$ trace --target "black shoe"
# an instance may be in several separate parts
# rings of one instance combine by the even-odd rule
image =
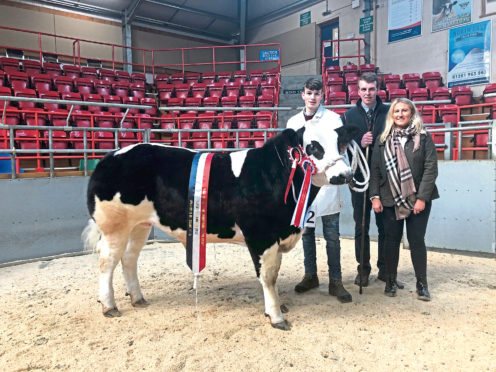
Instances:
[[[347,303],[352,302],[352,297],[350,293],[344,288],[341,280],[337,279],[330,279],[329,284],[329,294],[333,296],[336,296],[338,300],[342,303]]]
[[[367,287],[369,283],[369,273],[363,273],[363,275],[361,279],[361,286],[363,287]],[[354,281],[354,284],[358,286],[360,286],[360,273],[358,273]]]
[[[417,293],[417,297],[419,300],[426,301],[430,301],[431,299],[430,294],[428,290],[427,282],[425,278],[419,278],[421,279],[417,279],[417,285],[416,283]]]
[[[316,274],[305,274],[301,282],[296,285],[295,287],[295,291],[299,293],[303,293],[311,289],[315,288],[319,286],[319,282],[318,277]]]
[[[387,281],[387,277],[386,274],[382,273],[379,272],[377,279],[382,281],[385,282]],[[398,280],[396,278],[396,285],[398,289],[404,289],[404,284]]]
[[[386,295],[390,297],[395,297],[397,293],[396,293],[398,288],[396,282],[396,275],[392,274],[387,276],[386,284],[384,292],[385,294]]]

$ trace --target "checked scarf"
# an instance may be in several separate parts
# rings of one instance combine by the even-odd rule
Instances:
[[[415,126],[410,126],[403,130],[395,128],[387,138],[384,153],[385,157],[386,169],[391,191],[395,202],[395,209],[396,219],[399,220],[407,218],[413,209],[414,204],[416,200],[416,190],[409,163],[405,155],[404,150],[400,142],[400,138],[405,137],[410,138],[414,137],[414,147],[413,152],[417,151],[420,145],[420,136],[416,131]]]

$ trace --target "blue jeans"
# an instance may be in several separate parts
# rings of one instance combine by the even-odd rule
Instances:
[[[322,216],[323,234],[326,241],[327,260],[329,271],[329,278],[341,280],[342,279],[340,262],[339,217],[339,213],[330,215]],[[310,228],[306,227],[302,236],[304,255],[304,260],[305,274],[317,274],[316,253],[315,232],[315,228]]]

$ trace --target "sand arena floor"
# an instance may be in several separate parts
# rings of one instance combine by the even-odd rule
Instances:
[[[139,371],[368,371],[372,370],[451,371],[496,371],[496,259],[428,252],[429,285],[433,300],[429,303],[418,301],[415,296],[415,281],[408,251],[401,250],[399,277],[407,286],[394,298],[383,296],[384,284],[376,279],[374,270],[371,283],[361,296],[353,283],[355,268],[352,240],[342,239],[342,264],[344,285],[353,295],[353,303],[342,304],[327,294],[327,271],[323,239],[318,245],[320,287],[305,294],[296,294],[293,289],[303,274],[301,241],[294,250],[284,256],[278,283],[281,300],[290,310],[287,316],[293,327],[289,333],[273,329],[263,314],[263,294],[246,247],[219,244],[209,246],[207,264],[199,282],[197,307],[192,275],[185,263],[184,248],[178,244],[152,244],[143,249],[139,262],[139,273],[143,292],[150,305],[143,309],[133,308],[126,296],[120,265],[116,270],[114,281],[117,304],[123,316],[115,319],[104,318],[97,302],[97,255],[70,257],[0,268],[0,297],[3,301],[0,316],[0,371]]]

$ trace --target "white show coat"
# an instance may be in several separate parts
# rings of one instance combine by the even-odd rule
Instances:
[[[321,188],[312,204],[308,209],[305,224],[305,226],[314,227],[315,219],[317,217],[334,214],[340,212],[342,205],[340,194],[340,186],[326,185]],[[310,121],[316,124],[324,122],[333,129],[336,129],[342,126],[342,122],[339,115],[334,112],[327,109],[326,110],[321,104],[314,116]],[[287,123],[287,128],[297,130],[304,126],[306,122],[304,115],[304,110],[289,119]]]

